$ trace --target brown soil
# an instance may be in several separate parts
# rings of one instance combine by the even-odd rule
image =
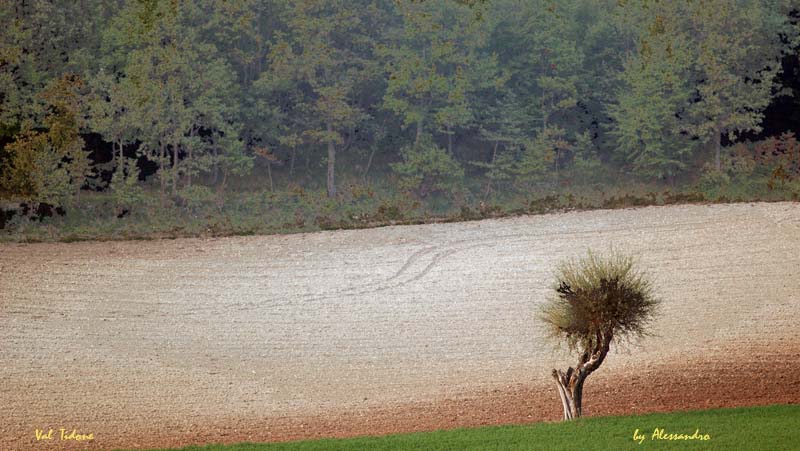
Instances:
[[[636,348],[614,353],[586,385],[585,412],[591,416],[779,403],[800,403],[800,333],[795,326],[800,308],[800,210],[794,203],[666,207],[578,213],[485,221],[282,236],[140,242],[0,245],[0,345],[6,362],[0,370],[0,449],[113,449],[363,435],[484,425],[558,420],[561,409],[549,372],[572,362],[573,356],[554,350],[533,318],[537,304],[544,299],[554,263],[591,247],[602,251],[611,247],[636,254],[655,280],[664,304],[653,333]],[[57,440],[60,427],[96,436],[89,444]],[[36,429],[55,429],[53,442],[36,442]]]
[[[159,434],[154,443],[164,447],[203,443],[265,442],[323,438],[343,438],[369,435],[376,436],[389,434],[496,425],[560,421],[561,413],[555,386],[535,386],[519,384],[459,396],[434,402],[420,402],[401,405],[335,412],[325,415],[272,418],[234,418],[219,422],[213,422],[182,434]],[[644,366],[639,373],[613,374],[597,374],[586,383],[585,416],[603,416],[778,404],[800,404],[800,372],[796,371],[796,364],[800,359],[800,346],[778,350],[771,346],[745,346],[745,350],[726,350],[725,355],[717,358]]]

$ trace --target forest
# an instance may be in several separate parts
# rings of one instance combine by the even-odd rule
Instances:
[[[800,185],[800,8],[794,0],[192,0],[14,0],[0,4],[0,236],[13,240],[49,240],[264,233],[487,217],[509,214],[700,201],[798,200]]]

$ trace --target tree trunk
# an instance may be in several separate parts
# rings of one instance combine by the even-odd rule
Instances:
[[[163,143],[159,143],[159,156],[160,168],[159,166],[160,196],[162,205],[165,205],[166,178],[166,152]]]
[[[267,160],[268,175],[270,191],[271,193],[274,192],[273,180],[271,172],[271,162]]]
[[[296,148],[292,146],[290,165],[290,169],[289,173],[290,179],[293,179],[293,174],[295,165],[296,153]]]
[[[452,156],[453,155],[452,134],[451,128],[449,124],[448,124],[446,128],[446,132],[448,137],[448,154]]]
[[[582,390],[585,379],[588,374],[584,373],[583,377],[579,375],[580,371],[576,371],[570,367],[566,373],[559,370],[553,370],[553,375],[557,384],[563,408],[564,420],[571,420],[582,416]]]
[[[423,121],[422,117],[420,117],[417,122],[416,134],[414,143],[415,147],[418,146],[421,139],[422,132],[423,126]]]
[[[115,152],[116,162],[116,168],[120,169],[122,168],[123,156],[123,152],[122,143],[120,142],[115,142],[114,144],[117,148],[117,152]]]
[[[192,175],[191,170],[190,170],[186,172],[187,180],[186,180],[188,188],[189,187],[191,187],[192,181]],[[193,158],[192,151],[192,147],[190,145],[188,152],[187,162],[192,162]]]
[[[327,194],[330,199],[336,196],[336,191],[334,175],[335,163],[335,148],[334,144],[333,139],[329,138],[328,143],[327,180]],[[327,131],[330,135],[333,131],[330,121],[327,125]]]
[[[494,169],[494,165],[496,161],[496,157],[499,144],[499,141],[495,141],[491,161],[492,169]],[[492,186],[492,182],[491,178],[487,181],[486,192],[485,190],[484,200],[488,199],[489,194],[490,196]]]
[[[587,377],[601,365],[609,350],[611,339],[611,333],[599,334],[596,338],[595,344],[592,350],[586,350],[581,357],[576,368],[569,367],[566,372],[555,369],[551,372],[556,382],[559,394],[562,404],[564,420],[571,420],[582,416],[582,392],[584,383]]]
[[[173,152],[172,175],[172,195],[176,195],[177,193],[178,166],[178,146],[173,144]]]
[[[115,152],[116,166],[116,173],[123,179],[117,182],[125,183],[124,179],[130,176],[126,171],[124,164],[123,146],[121,141],[117,141],[112,144],[112,147],[117,145],[117,151]],[[117,199],[115,203],[116,209],[114,219],[116,222],[117,215],[121,213],[121,208],[119,199]]]
[[[211,184],[214,185],[217,183],[219,174],[219,167],[217,162],[218,158],[217,159],[218,154],[216,149],[214,149],[213,153],[214,157],[212,163],[212,179]]]
[[[717,126],[715,130],[712,142],[715,157],[715,167],[717,171],[721,171],[721,137],[722,131],[720,126]]]
[[[367,175],[372,163],[377,147],[377,145],[372,145],[371,150],[365,169],[362,178],[365,183],[367,179]]]
[[[222,171],[222,175],[223,175],[221,183],[219,187],[219,193],[221,194],[225,192],[226,188],[228,173],[228,169],[223,167]]]
[[[190,164],[190,168],[186,172],[186,178],[187,176],[186,185],[187,187],[191,187],[192,183],[192,170],[191,166],[193,166],[193,147],[191,144],[188,149],[187,162]],[[190,131],[190,137],[194,136],[196,132],[196,126],[193,125]]]

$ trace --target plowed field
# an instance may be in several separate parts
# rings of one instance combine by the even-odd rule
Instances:
[[[584,405],[587,415],[626,414],[667,410],[776,403],[800,403],[800,203],[696,205],[571,213],[468,222],[275,236],[149,241],[0,245],[0,449],[106,449],[356,435],[559,419],[560,405],[550,371],[574,363],[575,357],[554,348],[535,319],[537,306],[545,300],[557,261],[595,251],[617,250],[636,255],[654,281],[663,305],[652,335],[637,345],[614,349],[604,364],[587,382]],[[59,428],[95,436],[92,442],[61,441]],[[35,429],[52,430],[54,439],[36,441]]]

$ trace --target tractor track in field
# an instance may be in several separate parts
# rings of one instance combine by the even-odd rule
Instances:
[[[651,276],[664,303],[652,335],[636,346],[613,350],[603,367],[588,380],[584,400],[587,415],[614,415],[701,408],[800,402],[800,373],[793,368],[800,359],[800,203],[773,203],[676,206],[557,214],[466,222],[276,236],[185,239],[137,242],[98,242],[0,245],[0,344],[5,360],[0,372],[0,450],[148,448],[208,443],[353,436],[484,425],[558,420],[561,408],[549,371],[572,364],[575,357],[555,348],[535,320],[537,306],[546,298],[556,263],[592,248],[601,252],[613,249],[633,254]],[[95,434],[93,442],[36,441],[34,429],[62,428]]]

